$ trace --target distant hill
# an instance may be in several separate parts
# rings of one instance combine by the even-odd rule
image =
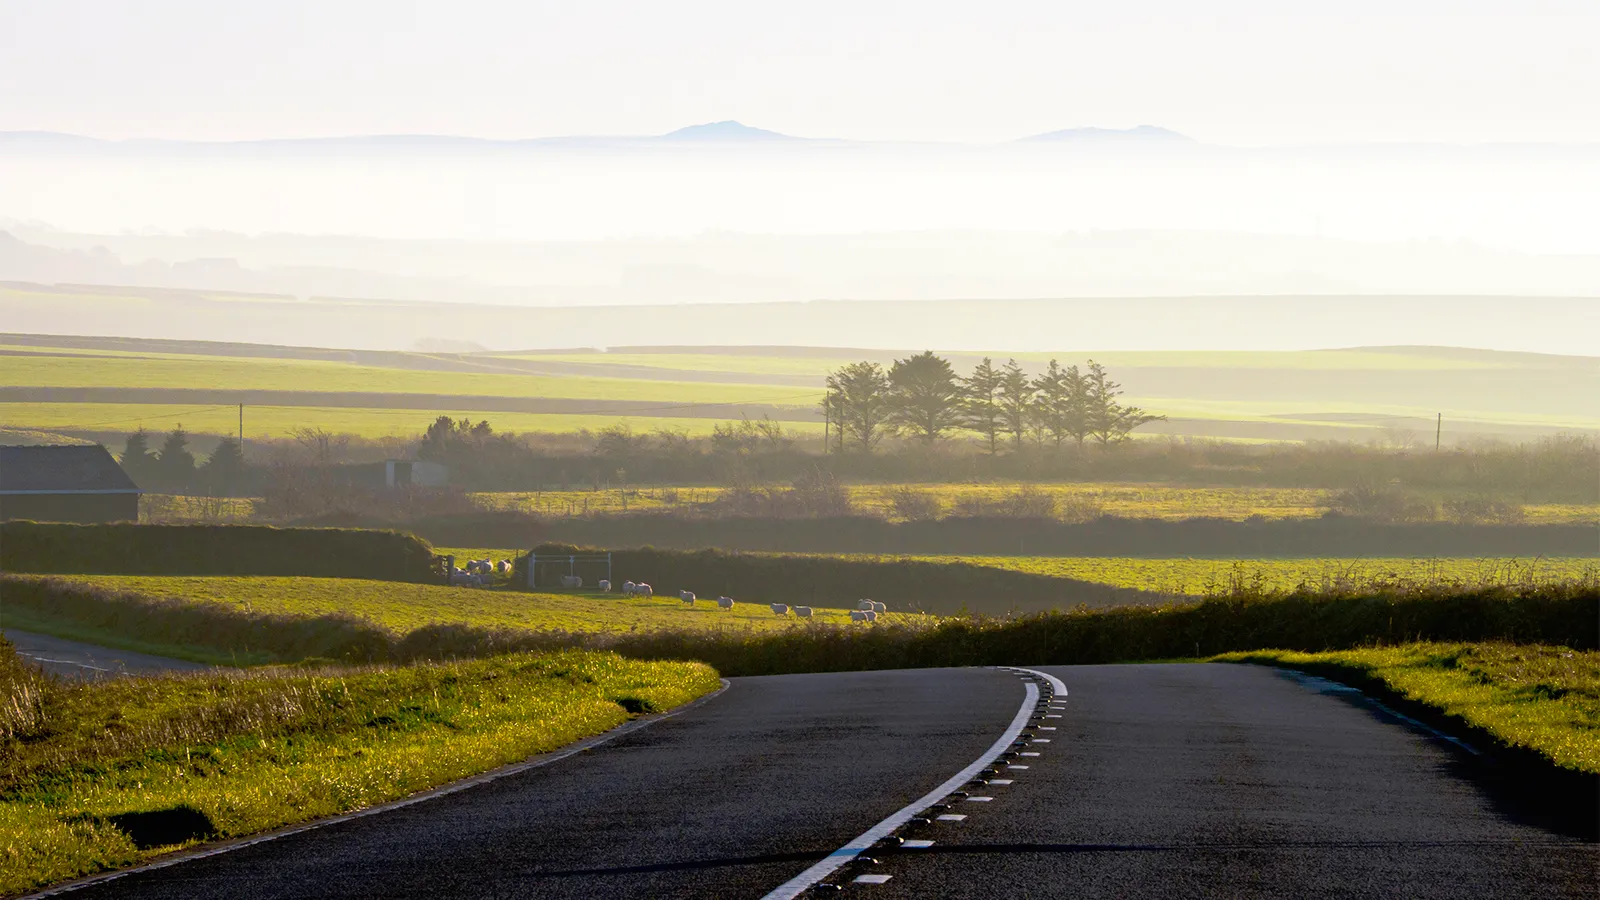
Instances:
[[[1137,143],[1193,144],[1193,139],[1174,131],[1156,126],[1142,125],[1125,129],[1110,129],[1093,127],[1071,128],[1019,138],[1020,142]]]
[[[721,121],[690,126],[673,131],[661,136],[662,140],[685,141],[797,141],[808,140],[773,131],[745,125],[733,120]]]

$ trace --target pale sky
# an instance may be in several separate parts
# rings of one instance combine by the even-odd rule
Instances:
[[[388,133],[428,133],[510,138],[579,134],[649,134],[724,118],[807,137],[987,142],[1069,127],[1159,125],[1211,142],[1242,145],[1385,141],[1462,142],[1600,142],[1600,4],[1592,0],[1172,0],[978,2],[837,0],[779,3],[747,0],[526,2],[361,0],[0,0],[0,130],[51,130],[111,138],[238,139]]]

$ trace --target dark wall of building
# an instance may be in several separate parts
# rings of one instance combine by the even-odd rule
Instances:
[[[30,520],[44,522],[109,522],[138,520],[138,495],[131,493],[102,494],[38,494],[0,495],[0,520]]]

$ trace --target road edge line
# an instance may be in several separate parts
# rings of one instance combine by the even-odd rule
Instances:
[[[1025,696],[1016,716],[999,739],[975,761],[931,791],[881,821],[761,898],[761,900],[791,900],[847,864],[873,845],[905,824],[913,817],[971,780],[983,769],[989,765],[1015,741],[1031,716],[1040,696],[1039,688],[1031,682],[1024,682]],[[1061,683],[1052,677],[1032,670],[1009,667],[996,667],[1001,671],[1032,674],[1050,680],[1053,689]]]
[[[609,730],[554,750],[472,776],[370,807],[255,834],[178,851],[136,866],[68,881],[31,893],[20,895],[14,900],[36,900],[68,893],[128,876],[222,854],[285,837],[421,803],[557,762],[696,707],[719,696],[732,686],[728,678],[719,678],[721,685],[718,689],[665,712],[631,720]]]

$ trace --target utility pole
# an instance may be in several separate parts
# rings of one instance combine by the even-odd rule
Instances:
[[[238,439],[242,455],[243,449],[243,430],[244,404],[240,403],[239,406],[238,429]]]
[[[1440,450],[1442,434],[1442,412],[1437,414],[1436,427],[1436,444],[1435,448],[1436,454]]]

